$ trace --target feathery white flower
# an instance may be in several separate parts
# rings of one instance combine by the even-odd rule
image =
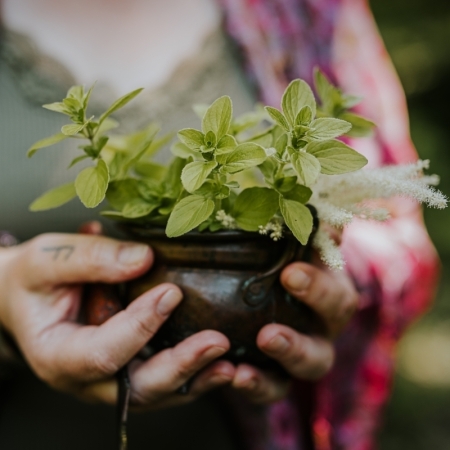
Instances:
[[[335,243],[330,237],[326,231],[325,232],[320,226],[315,235],[312,243],[313,247],[317,250],[321,259],[326,265],[332,269],[337,270],[342,270],[345,264],[345,262],[343,258],[339,248]]]

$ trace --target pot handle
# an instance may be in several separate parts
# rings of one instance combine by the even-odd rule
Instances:
[[[270,289],[281,271],[294,257],[297,251],[298,243],[296,239],[290,239],[281,257],[274,266],[264,273],[255,275],[244,282],[242,289],[243,301],[249,306],[254,307],[259,306],[266,297]]]

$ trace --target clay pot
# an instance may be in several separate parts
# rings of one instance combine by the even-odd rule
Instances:
[[[276,364],[256,347],[256,336],[263,326],[270,323],[282,323],[306,334],[323,332],[323,325],[318,317],[310,308],[291,297],[282,287],[279,281],[279,273],[291,261],[305,258],[309,250],[308,246],[304,247],[288,232],[279,242],[274,242],[270,237],[241,231],[192,232],[177,238],[167,238],[162,228],[149,228],[131,223],[120,225],[121,229],[133,240],[143,242],[151,246],[155,255],[155,262],[151,270],[139,278],[126,284],[126,301],[130,302],[141,294],[163,282],[170,282],[180,286],[185,298],[150,342],[151,354],[175,345],[191,335],[203,330],[212,329],[219,331],[229,338],[232,347],[225,357],[235,363],[246,362],[268,369],[275,368]]]

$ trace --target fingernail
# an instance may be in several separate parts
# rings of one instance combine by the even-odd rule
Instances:
[[[161,298],[158,303],[157,307],[157,311],[159,315],[165,316],[169,314],[180,302],[182,298],[181,292],[175,289],[169,289]]]
[[[130,265],[134,265],[142,262],[148,254],[149,248],[147,245],[141,244],[124,244],[120,250],[119,254],[118,259],[121,264]]]
[[[287,287],[291,289],[298,291],[306,289],[309,285],[312,279],[304,272],[300,270],[296,269],[291,271],[286,280]]]
[[[286,338],[285,338],[281,335],[277,335],[271,340],[269,342],[266,348],[268,351],[280,353],[285,351],[289,348],[289,343]]]
[[[226,352],[226,349],[221,347],[215,346],[214,346],[205,351],[202,356],[202,359],[207,360],[212,360],[222,355]]]

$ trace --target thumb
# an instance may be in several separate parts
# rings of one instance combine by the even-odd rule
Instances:
[[[19,260],[20,271],[23,275],[24,283],[28,288],[51,287],[63,284],[90,282],[99,282],[116,283],[137,277],[149,269],[153,261],[153,254],[149,246],[143,244],[116,240],[102,236],[67,234],[53,234],[43,234],[22,245]]]

